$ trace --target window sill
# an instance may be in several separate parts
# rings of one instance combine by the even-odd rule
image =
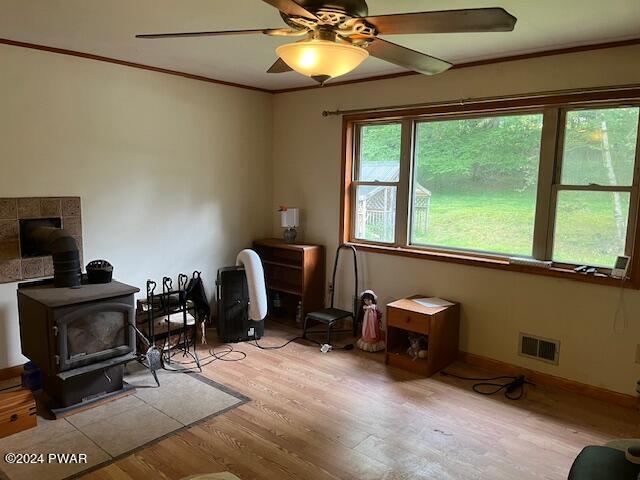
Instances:
[[[576,272],[570,269],[554,267],[548,269],[533,266],[510,264],[508,260],[497,258],[493,258],[461,253],[430,251],[412,248],[387,246],[354,242],[346,242],[360,251],[385,254],[413,258],[452,263],[504,270],[514,272],[532,274],[572,280],[587,283],[618,287],[621,287],[621,280],[602,274],[589,275]],[[640,289],[640,285],[633,279],[628,279],[624,283],[624,288]]]

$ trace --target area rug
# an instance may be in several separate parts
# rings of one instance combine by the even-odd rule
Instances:
[[[175,433],[246,403],[248,398],[199,374],[159,371],[160,388],[155,388],[155,382],[147,370],[137,364],[129,364],[124,381],[137,388],[135,393],[61,419],[49,420],[38,417],[38,427],[0,439],[0,480],[58,480],[72,478],[115,461]],[[48,454],[86,454],[86,461],[81,457],[52,457]],[[34,454],[28,459],[14,454]],[[16,458],[33,463],[14,463]],[[63,460],[74,460],[78,463],[62,463]]]

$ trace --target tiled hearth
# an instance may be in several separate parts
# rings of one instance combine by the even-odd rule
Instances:
[[[22,258],[20,246],[20,219],[57,218],[61,219],[62,225],[75,239],[79,249],[82,264],[82,239],[81,202],[79,197],[29,197],[25,198],[0,198],[0,283],[5,283],[54,275],[51,256],[28,258]]]

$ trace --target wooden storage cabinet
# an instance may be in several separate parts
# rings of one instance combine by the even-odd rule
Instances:
[[[459,336],[459,303],[451,306],[430,308],[413,301],[414,298],[426,298],[420,294],[412,297],[398,300],[387,305],[387,331],[386,340],[385,363],[421,374],[426,376],[430,376],[457,360]],[[412,359],[406,352],[409,345],[407,336],[411,333],[416,333],[427,337],[427,357]]]
[[[253,248],[261,258],[264,267],[267,287],[270,297],[275,292],[282,294],[283,308],[288,316],[294,317],[298,302],[302,302],[303,318],[306,313],[324,308],[325,256],[324,247],[320,245],[302,244],[289,244],[279,239],[271,239],[254,240]]]
[[[23,388],[18,390],[0,393],[0,438],[8,436],[21,431],[36,427],[37,423],[36,408],[35,400],[31,391]]]

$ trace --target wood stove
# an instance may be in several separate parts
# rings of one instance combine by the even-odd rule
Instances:
[[[135,322],[134,309],[134,294],[138,292],[138,288],[115,281],[105,284],[86,284],[86,277],[79,288],[56,288],[52,279],[18,284],[18,299],[22,353],[37,365],[42,372],[44,392],[52,399],[54,408],[64,408],[102,398],[123,388],[124,364],[134,359],[136,352],[135,331],[131,325]]]

